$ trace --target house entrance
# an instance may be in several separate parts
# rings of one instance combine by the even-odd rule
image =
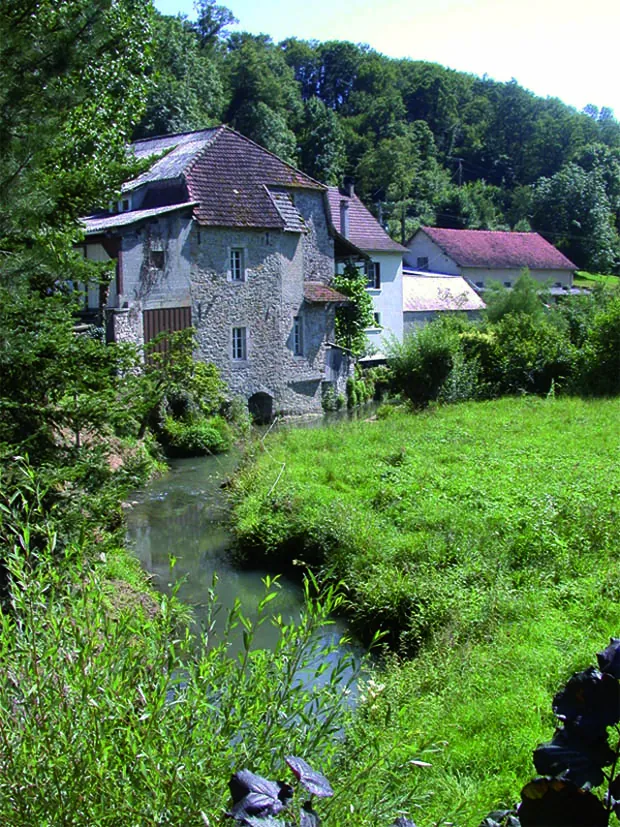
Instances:
[[[263,392],[257,392],[248,399],[248,409],[252,417],[257,424],[265,424],[270,422],[273,418],[273,396]]]

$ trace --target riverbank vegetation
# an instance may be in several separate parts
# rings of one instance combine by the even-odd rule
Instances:
[[[394,410],[386,419],[335,425],[325,430],[291,431],[275,435],[237,480],[234,522],[243,556],[254,564],[258,558],[279,570],[295,559],[309,564],[323,581],[344,583],[348,613],[362,636],[382,628],[392,651],[407,658],[390,657],[380,681],[384,688],[357,720],[357,738],[376,738],[383,754],[395,761],[428,749],[430,767],[410,769],[406,787],[424,803],[420,816],[421,824],[449,819],[465,825],[474,824],[499,802],[512,803],[530,772],[531,750],[549,727],[547,699],[569,672],[587,663],[602,640],[617,631],[620,620],[617,607],[620,477],[617,463],[620,408],[618,401],[523,397],[432,408],[416,416]]]

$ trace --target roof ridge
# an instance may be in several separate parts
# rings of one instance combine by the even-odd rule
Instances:
[[[219,126],[207,127],[196,130],[191,130],[175,133],[167,133],[141,138],[131,141],[130,145],[169,138],[183,137],[188,135],[199,134],[209,131],[214,131],[220,129],[224,125],[217,125]]]

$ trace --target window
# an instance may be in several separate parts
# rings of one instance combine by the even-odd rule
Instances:
[[[510,281],[505,281],[504,284],[505,287],[510,288],[512,286],[512,282]]]
[[[247,332],[245,327],[232,327],[232,359],[236,361],[247,360]]]
[[[302,319],[299,317],[295,317],[293,325],[293,347],[295,355],[302,355],[303,353]]]
[[[428,257],[417,257],[417,270],[422,271],[427,271],[429,268],[429,261]]]
[[[478,281],[474,284],[479,288],[483,288],[484,286],[484,282],[482,281]]]
[[[130,210],[130,201],[127,199],[123,199],[122,204],[122,211],[125,212]]]
[[[367,279],[367,289],[380,289],[381,285],[380,274],[380,262],[366,262],[365,267],[365,272]]]
[[[378,312],[374,312],[373,315],[373,325],[376,329],[381,327],[381,314]]]
[[[268,246],[272,246],[272,234],[268,231],[267,230],[264,234],[264,245],[270,247]]]
[[[165,270],[165,252],[160,250],[150,250],[148,260],[150,269],[161,270]]]
[[[240,248],[231,248],[230,253],[230,267],[231,281],[240,282],[245,281],[245,277],[243,257],[243,250]]]

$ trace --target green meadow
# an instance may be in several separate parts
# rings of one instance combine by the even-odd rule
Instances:
[[[250,563],[267,561],[275,570],[308,564],[322,581],[341,584],[352,629],[367,640],[377,631],[383,633],[384,657],[347,738],[340,766],[343,783],[371,745],[377,768],[369,774],[365,794],[380,825],[382,811],[393,813],[398,800],[420,826],[438,824],[476,825],[492,808],[517,802],[520,789],[535,773],[530,757],[535,745],[552,734],[551,696],[574,670],[589,665],[611,635],[620,635],[620,402],[524,397],[432,408],[418,415],[384,407],[377,418],[310,430],[292,430],[269,436],[234,484],[234,518],[240,556]]]

